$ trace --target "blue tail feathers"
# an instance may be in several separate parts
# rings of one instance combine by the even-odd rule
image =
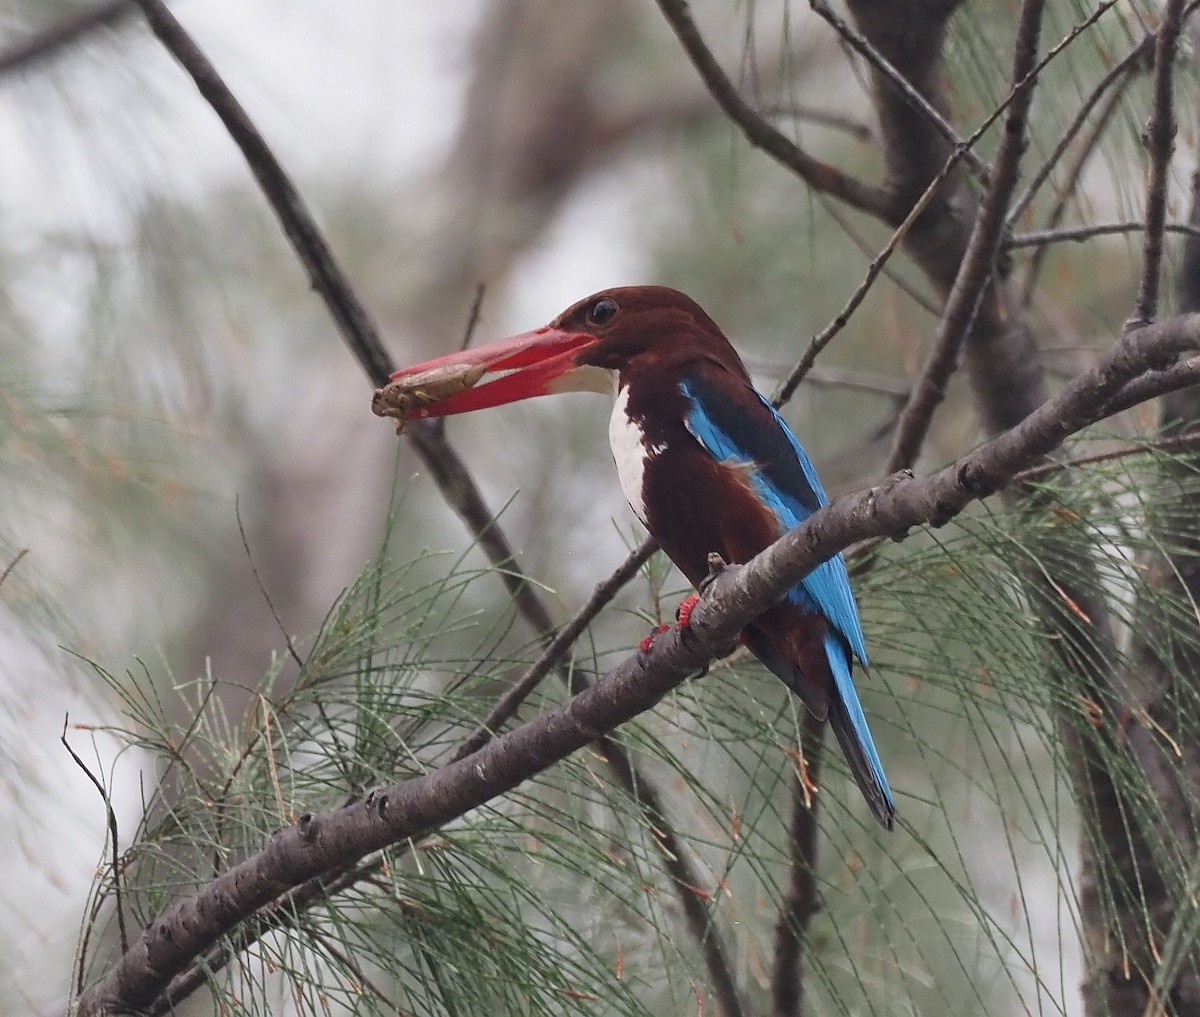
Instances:
[[[895,812],[895,803],[851,676],[849,651],[843,640],[833,631],[825,635],[824,646],[836,687],[829,708],[829,721],[848,761],[855,779],[875,815],[886,828],[892,829]]]

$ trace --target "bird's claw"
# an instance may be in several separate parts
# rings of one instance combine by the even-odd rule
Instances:
[[[700,602],[702,594],[715,579],[728,567],[722,556],[714,552],[708,555],[709,574],[698,583],[699,592],[691,594],[682,601],[676,611],[677,626],[683,639],[688,638],[692,614]],[[654,640],[657,636],[671,629],[669,625],[659,625],[639,643],[639,649],[641,658],[649,653]]]
[[[708,588],[729,566],[718,552],[710,552],[707,557],[708,574],[698,583],[698,591],[703,594]]]
[[[649,653],[655,639],[658,635],[671,630],[671,626],[664,624],[660,624],[641,640],[639,644],[639,658],[643,658]]]
[[[680,629],[684,629],[689,626],[691,616],[700,599],[700,595],[695,593],[690,595],[681,602],[676,612],[676,620]]]

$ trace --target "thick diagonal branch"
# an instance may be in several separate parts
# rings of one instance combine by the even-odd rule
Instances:
[[[728,645],[744,625],[774,603],[816,564],[856,541],[881,536],[901,537],[917,525],[946,523],[971,502],[1000,492],[1016,473],[1056,448],[1067,436],[1096,421],[1110,398],[1145,371],[1167,368],[1185,352],[1200,348],[1200,315],[1187,315],[1128,333],[1104,357],[1016,427],[927,478],[898,475],[882,486],[837,499],[742,567],[723,572],[708,589],[688,629],[655,642],[649,655],[630,659],[556,709],[500,737],[472,755],[435,772],[387,788],[344,809],[305,817],[274,835],[264,849],[174,905],[146,928],[110,972],[80,997],[80,1017],[135,1013],[150,1006],[175,975],[214,943],[288,889],[403,839],[418,837],[508,791],[645,710]]]

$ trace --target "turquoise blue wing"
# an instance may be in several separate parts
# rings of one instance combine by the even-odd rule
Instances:
[[[689,404],[685,425],[707,451],[718,461],[753,467],[751,474],[755,492],[778,520],[781,533],[798,526],[828,500],[809,456],[783,419],[758,392],[748,386],[739,386],[747,395],[735,399],[730,388],[698,375],[683,380],[679,386]],[[788,596],[809,609],[819,610],[850,646],[865,668],[867,664],[865,640],[843,557],[839,554],[816,567]]]

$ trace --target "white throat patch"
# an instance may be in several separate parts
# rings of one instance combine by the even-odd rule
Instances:
[[[646,460],[665,451],[665,446],[647,446],[643,431],[637,422],[630,418],[628,411],[628,387],[622,387],[618,391],[609,424],[609,440],[621,487],[631,508],[642,523],[646,524],[643,488]]]

